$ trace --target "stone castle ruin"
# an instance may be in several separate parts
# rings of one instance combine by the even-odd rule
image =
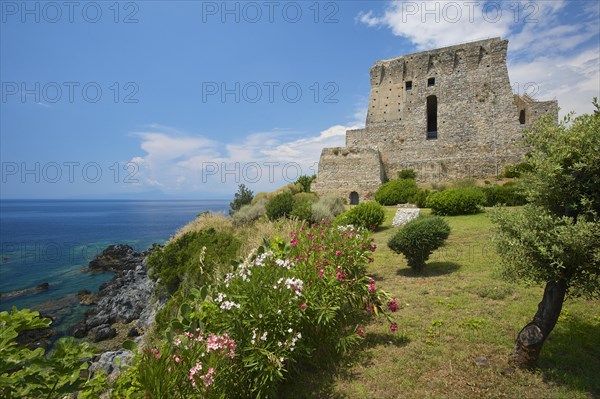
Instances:
[[[376,62],[370,71],[371,91],[365,128],[346,131],[346,148],[323,148],[320,158],[317,179],[312,189],[319,194],[334,194],[348,199],[350,203],[371,199],[379,186],[388,179],[396,178],[398,170],[415,169],[420,182],[435,182],[466,178],[479,178],[499,175],[507,165],[513,165],[523,161],[526,149],[521,145],[522,131],[541,115],[548,112],[558,114],[558,101],[536,101],[526,95],[514,95],[509,80],[506,59],[508,41],[494,38],[407,55]]]

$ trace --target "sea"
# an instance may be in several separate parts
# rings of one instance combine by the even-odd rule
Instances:
[[[226,212],[229,206],[229,200],[4,200],[0,200],[0,293],[30,289],[47,282],[50,288],[11,298],[0,298],[0,311],[9,310],[13,307],[34,309],[53,318],[52,326],[58,336],[68,335],[69,329],[81,319],[87,307],[78,303],[76,295],[81,290],[97,291],[101,284],[111,279],[113,272],[91,273],[86,271],[89,261],[99,254],[110,244],[119,243],[128,244],[138,251],[143,251],[154,243],[163,244],[181,227],[202,212]]]

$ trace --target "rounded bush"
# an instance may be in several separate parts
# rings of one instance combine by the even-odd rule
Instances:
[[[473,214],[478,212],[486,202],[486,198],[481,188],[470,187],[464,188],[450,189],[431,194],[428,198],[426,203],[427,207],[431,208],[434,214],[441,215],[460,215]]]
[[[421,190],[420,188],[414,197],[413,202],[420,208],[425,208],[428,196],[432,193],[428,190]]]
[[[418,193],[418,188],[415,179],[396,179],[383,184],[378,189],[375,194],[375,200],[383,205],[395,205],[403,203],[407,203],[413,201],[414,197]]]
[[[322,197],[316,202],[312,204],[311,221],[315,223],[329,222],[333,222],[336,216],[342,213],[346,210],[343,199],[339,197],[331,195],[327,195]]]
[[[266,213],[269,219],[274,220],[284,217],[286,217],[292,212],[293,206],[293,196],[291,192],[287,191],[276,195],[266,204]]]
[[[415,171],[412,169],[403,169],[405,170],[398,171],[398,178],[401,179],[411,179],[416,180],[417,175]]]
[[[364,202],[356,206],[344,213],[338,216],[335,221],[338,224],[348,225],[349,224],[366,228],[370,230],[374,230],[383,223],[385,216],[384,208],[378,203],[373,201]]]
[[[486,201],[485,206],[489,206],[489,207],[501,204],[509,206],[519,206],[527,203],[526,197],[519,186],[512,183],[507,183],[503,186],[495,185],[487,185],[482,189],[486,197]]]
[[[430,216],[426,217],[419,217],[411,221],[398,230],[391,238],[388,243],[388,247],[396,253],[402,253],[406,258],[409,266],[418,273],[422,270],[431,253],[436,249],[443,245],[450,233],[450,228],[447,222],[439,216]]]
[[[297,218],[304,221],[309,221],[312,215],[312,211],[311,202],[307,199],[303,199],[298,201],[294,201],[293,208],[290,214],[290,216]]]
[[[245,205],[241,207],[238,211],[233,214],[232,219],[233,224],[237,226],[244,225],[251,223],[257,220],[261,217],[266,214],[266,199],[262,199],[257,202],[253,204],[249,205]]]

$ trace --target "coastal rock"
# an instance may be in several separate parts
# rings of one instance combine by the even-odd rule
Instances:
[[[18,336],[16,340],[19,345],[24,346],[30,349],[42,348],[47,349],[49,345],[54,332],[50,327],[46,328],[41,328],[29,330],[21,331]]]
[[[94,342],[98,342],[112,338],[116,336],[116,329],[108,324],[104,324],[93,328],[90,331],[91,335]]]
[[[88,290],[80,290],[77,295],[80,304],[85,305],[89,305],[94,304],[96,300],[94,294],[92,293]]]
[[[90,366],[90,371],[94,373],[98,371],[102,371],[109,375],[116,371],[120,367],[128,363],[132,356],[133,355],[131,351],[124,349],[120,349],[116,351],[103,352]]]
[[[115,274],[112,279],[101,286],[99,292],[95,294],[80,291],[78,299],[93,297],[94,304],[86,313],[84,319],[71,329],[71,333],[78,338],[88,336],[96,342],[112,338],[116,335],[116,331],[111,325],[115,323],[127,324],[139,320],[134,327],[141,333],[153,322],[156,309],[153,300],[155,284],[147,275],[146,258],[155,247],[141,253],[135,251],[127,245],[117,244],[108,247],[89,264],[90,270],[113,270]]]
[[[106,271],[121,272],[119,271],[134,269],[139,263],[139,253],[134,250],[131,246],[124,244],[116,244],[108,246],[100,255],[97,255],[88,265],[90,271]]]
[[[18,290],[13,291],[5,293],[0,293],[0,299],[5,299],[12,298],[25,295],[34,294],[46,291],[49,289],[49,283],[45,282],[34,287]]]

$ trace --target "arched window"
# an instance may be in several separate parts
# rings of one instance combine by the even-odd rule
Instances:
[[[350,193],[350,204],[353,205],[357,205],[359,202],[359,194],[356,192],[354,191]]]
[[[437,139],[437,98],[434,94],[426,98],[427,104],[427,139]]]
[[[521,110],[519,116],[519,120],[520,124],[525,124],[525,110]]]

